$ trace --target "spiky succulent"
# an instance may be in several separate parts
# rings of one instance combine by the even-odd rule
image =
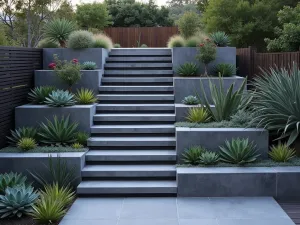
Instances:
[[[17,173],[9,172],[11,173],[0,174],[0,192],[3,193],[4,193],[7,187],[13,187],[25,184],[27,177],[22,175],[21,173]]]
[[[33,149],[37,146],[36,141],[32,138],[24,138],[20,139],[20,140],[17,145],[18,147],[19,148],[25,151],[27,151]]]
[[[81,66],[83,70],[95,70],[97,68],[97,64],[95,62],[89,61],[87,61],[83,63],[82,64]]]
[[[197,64],[193,63],[185,63],[181,65],[177,68],[176,73],[181,76],[184,77],[196,76],[197,74],[198,68]]]
[[[271,151],[270,150],[269,155],[273,161],[280,162],[287,162],[294,158],[296,155],[296,154],[295,150],[291,148],[285,144],[280,144],[276,146],[272,146]]]
[[[85,147],[79,143],[75,143],[70,146],[75,149],[80,149]]]
[[[210,36],[213,42],[219,47],[225,47],[229,45],[230,43],[230,39],[228,35],[225,32],[219,31],[218,32],[212,33]]]
[[[9,141],[8,141],[10,145],[15,146],[16,146],[19,141],[23,138],[31,138],[37,140],[37,130],[35,128],[29,127],[23,127],[21,128],[17,128],[15,131],[11,130],[11,136],[9,137],[7,137]]]
[[[230,77],[236,74],[237,69],[236,69],[235,65],[231,64],[223,63],[219,63],[221,64],[218,64],[214,67],[213,72],[215,76],[219,76],[219,75],[223,77]]]
[[[185,164],[194,165],[198,165],[199,163],[199,159],[202,154],[203,153],[207,150],[206,149],[200,146],[193,146],[188,149],[182,154],[183,160]]]
[[[46,97],[49,97],[49,94],[56,89],[55,87],[51,86],[39,86],[41,87],[36,87],[29,92],[31,93],[28,93],[28,100],[34,104],[45,104]]]
[[[209,121],[210,120],[210,116],[208,112],[205,108],[201,107],[193,107],[195,108],[190,108],[187,114],[186,118],[188,122],[195,123],[204,123]]]
[[[95,95],[95,94],[92,90],[83,88],[82,87],[79,91],[78,89],[75,95],[75,98],[78,104],[90,104],[94,103],[98,100]]]
[[[243,139],[237,138],[230,141],[227,140],[225,143],[225,146],[220,146],[220,150],[219,154],[222,161],[227,163],[243,165],[247,163],[251,163],[257,160],[257,159],[260,155],[261,154],[257,154],[256,147],[253,142],[250,143],[248,139]]]
[[[218,163],[220,159],[218,154],[214,152],[212,152],[206,151],[208,152],[204,152],[200,155],[199,159],[199,163],[206,165],[213,165]]]
[[[6,188],[5,193],[5,195],[0,195],[0,218],[15,217],[21,218],[24,214],[27,215],[31,213],[33,205],[38,198],[39,197],[38,193],[34,191],[33,187],[29,186],[22,185],[20,186],[10,187]]]
[[[89,134],[85,132],[78,132],[76,135],[76,142],[84,146],[88,145],[87,144],[87,141],[89,137]]]
[[[197,97],[195,96],[190,95],[190,96],[185,97],[182,101],[183,104],[188,105],[195,105],[199,104],[199,101]]]
[[[58,91],[54,91],[48,96],[50,97],[46,97],[46,99],[45,103],[50,106],[55,107],[62,107],[75,105],[76,102],[74,98],[74,95],[69,92],[70,91],[56,90]]]

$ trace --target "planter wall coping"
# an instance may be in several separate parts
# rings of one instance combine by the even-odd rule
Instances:
[[[182,103],[175,103],[175,107],[181,108],[185,108],[200,107],[205,107],[207,106],[199,104],[197,105],[186,105]],[[211,105],[209,106],[214,107],[214,105]]]
[[[36,108],[40,109],[49,108],[49,109],[52,108],[91,108],[95,106],[96,104],[95,102],[94,104],[84,105],[77,105],[62,107],[54,107],[46,105],[42,105],[26,104],[21,106],[15,107],[18,108]]]
[[[245,131],[252,132],[250,131],[256,132],[260,131],[262,132],[266,131],[265,129],[261,128],[196,128],[180,127],[176,127],[176,131],[196,131],[201,132],[216,131],[220,132],[237,131]]]
[[[94,70],[81,70],[79,71],[86,72],[100,71],[104,71],[101,69],[96,69]],[[43,70],[34,70],[39,72],[44,71],[49,72],[52,71],[50,72],[55,72],[55,70],[45,69],[41,69]]]
[[[57,152],[55,153],[0,153],[0,158],[48,158],[49,156],[54,157],[60,156],[62,158],[66,158],[64,157],[71,158],[76,158],[81,157],[87,153],[85,152]]]
[[[219,80],[219,77],[183,77],[175,76],[177,77],[173,77],[173,79],[184,79],[184,80],[188,79],[192,80],[190,79],[196,79],[200,80],[203,79],[207,80],[205,79],[210,80],[210,79],[213,80],[217,80],[215,79]],[[229,77],[222,77],[221,79],[227,80],[234,79],[245,79],[245,77],[237,76],[233,76]]]

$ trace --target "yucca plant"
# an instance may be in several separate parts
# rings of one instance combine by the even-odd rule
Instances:
[[[46,38],[47,38],[51,41],[55,42],[59,42],[60,46],[64,48],[66,47],[66,41],[71,33],[72,32],[76,29],[76,25],[74,22],[66,20],[67,19],[54,19],[54,20],[47,22],[44,28],[44,33]]]
[[[252,96],[246,94],[245,88],[247,77],[243,82],[241,86],[235,91],[233,90],[235,83],[231,84],[227,91],[225,90],[223,82],[224,82],[222,78],[219,78],[219,85],[213,83],[209,79],[209,86],[212,100],[212,104],[209,100],[204,88],[202,81],[200,81],[200,89],[202,94],[202,98],[197,92],[198,99],[203,99],[200,103],[205,106],[206,109],[211,116],[214,121],[220,122],[226,120],[230,120],[230,117],[235,114],[240,110],[245,109],[252,100]],[[216,106],[213,108],[210,106],[212,105]]]
[[[185,63],[181,65],[177,68],[176,73],[181,76],[183,77],[196,76],[197,74],[198,68],[197,64],[193,63]]]
[[[21,173],[17,173],[9,172],[11,173],[0,174],[0,192],[3,193],[4,193],[7,187],[13,187],[23,185],[25,185],[25,183],[27,179],[27,177],[22,175]]]
[[[280,143],[279,145],[271,147],[271,151],[269,153],[270,158],[274,161],[279,162],[287,162],[294,158],[296,155],[296,154],[295,150],[291,148],[286,144],[282,144]]]
[[[60,187],[57,182],[52,184],[49,184],[45,186],[43,191],[41,191],[41,196],[45,195],[51,198],[56,199],[57,199],[62,202],[63,206],[67,206],[71,204],[75,198],[75,192],[73,192],[73,190],[67,186],[65,187]]]
[[[21,185],[22,186],[8,187],[7,187],[5,191],[5,195],[0,195],[0,218],[15,217],[21,218],[24,214],[27,215],[31,213],[32,211],[32,207],[34,203],[38,198],[39,197],[38,193],[34,191],[33,187],[29,186]]]
[[[95,70],[97,67],[96,63],[91,61],[88,61],[84,62],[81,66],[83,70]]]
[[[30,127],[23,127],[21,128],[17,128],[15,131],[11,130],[11,136],[9,137],[7,137],[9,144],[13,146],[17,146],[17,143],[23,138],[31,138],[35,140],[37,140],[37,129]]]
[[[185,164],[194,165],[198,165],[199,163],[199,159],[202,153],[206,152],[206,149],[200,146],[193,146],[188,149],[182,154],[183,160]]]
[[[230,39],[228,35],[225,32],[219,31],[218,32],[212,33],[210,36],[213,42],[219,47],[227,47],[230,43]]]
[[[76,135],[76,142],[84,146],[88,145],[87,144],[87,141],[89,137],[89,134],[85,132],[78,132]]]
[[[89,89],[81,88],[79,91],[78,89],[76,95],[75,93],[75,98],[78,104],[83,104],[83,105],[87,104],[91,104],[96,102],[98,100],[95,95],[93,91]]]
[[[219,155],[217,153],[213,152],[212,152],[206,151],[208,152],[204,152],[200,155],[199,159],[199,163],[201,164],[208,165],[214,165],[218,163],[220,159]]]
[[[222,161],[227,163],[243,165],[247,163],[251,163],[256,161],[260,154],[257,154],[256,147],[253,142],[250,143],[248,139],[243,139],[237,138],[230,141],[227,140],[225,143],[225,146],[220,146],[220,150],[219,154]]]
[[[55,90],[57,91],[53,91],[49,96],[50,97],[46,97],[45,104],[46,104],[53,107],[62,107],[71,106],[76,104],[76,100],[74,98],[75,96],[68,91],[60,90]]]
[[[197,97],[195,96],[190,95],[190,96],[185,97],[182,101],[183,104],[188,105],[198,105],[199,103],[199,101]]]
[[[27,151],[33,149],[37,146],[36,141],[32,138],[21,138],[17,145],[17,147],[25,151]]]
[[[213,71],[215,76],[230,77],[236,74],[236,69],[235,65],[231,64],[223,63],[219,63],[221,64],[217,64],[214,68]]]
[[[38,133],[41,142],[45,144],[55,144],[64,145],[76,142],[76,138],[78,123],[71,123],[68,115],[66,118],[63,115],[60,120],[56,115],[53,118],[53,122],[48,119],[46,125],[45,123],[41,123],[40,125],[40,129]]]
[[[280,134],[278,139],[283,139],[288,138],[287,145],[289,146],[299,137],[300,109],[300,92],[298,91],[300,87],[300,71],[295,63],[291,68],[287,69],[283,68],[280,69],[276,67],[269,70],[262,70],[262,74],[254,79],[253,85],[256,90],[252,92],[253,98],[253,107],[254,111],[258,112],[254,120],[259,126],[268,129],[272,134],[276,135]]]
[[[36,104],[45,104],[46,97],[49,97],[49,94],[53,92],[56,88],[52,86],[39,86],[41,87],[36,87],[30,91],[30,93],[28,95],[28,99],[31,103]]]
[[[202,123],[209,122],[210,120],[210,116],[208,112],[205,108],[201,107],[193,107],[195,108],[190,108],[188,111],[186,118],[187,121],[193,123]]]

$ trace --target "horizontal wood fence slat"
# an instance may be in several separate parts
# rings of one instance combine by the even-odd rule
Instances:
[[[179,33],[178,28],[176,27],[115,27],[105,28],[104,31],[109,37],[111,37],[114,43],[119,43],[122,47],[129,48],[134,47],[138,47],[137,44],[140,40],[140,45],[145,44],[149,47],[166,47],[168,39],[172,36]]]
[[[16,107],[27,103],[27,95],[30,90],[33,86],[33,80],[34,70],[42,69],[42,49],[29,48],[9,47],[0,47],[0,148],[4,147],[7,142],[6,136],[10,136],[10,130],[14,128],[14,120],[15,122],[14,113],[15,106]]]

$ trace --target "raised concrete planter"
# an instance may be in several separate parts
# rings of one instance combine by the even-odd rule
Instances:
[[[246,197],[259,196],[268,196],[280,199],[291,199],[300,198],[300,194],[297,188],[300,183],[300,167],[206,167],[202,168],[177,168],[178,196],[191,197],[233,197],[242,196]]]
[[[108,50],[101,48],[91,48],[76,50],[68,48],[44,48],[43,51],[43,67],[44,69],[48,69],[48,67],[49,63],[53,62],[53,55],[56,54],[59,56],[59,59],[69,61],[75,58],[79,60],[80,64],[86,61],[92,61],[96,63],[98,68],[99,69],[103,69],[104,64],[109,52]]]
[[[61,159],[65,160],[69,166],[75,166],[75,175],[77,178],[73,184],[75,188],[81,181],[81,171],[85,164],[85,152],[71,152],[63,153],[0,153],[0,173],[18,172],[26,175],[29,181],[35,181],[32,177],[29,172],[41,174],[46,174],[46,168],[44,165],[48,166],[49,162],[49,156],[52,156],[54,163],[57,158],[57,155],[59,155]],[[43,178],[48,179],[48,176]]]
[[[269,136],[268,131],[264,129],[248,128],[190,128],[176,127],[176,143],[177,161],[182,164],[182,153],[191,146],[199,145],[211,151],[219,151],[219,146],[224,145],[226,140],[230,140],[234,138],[248,138],[250,142],[254,142],[256,145],[258,153],[261,154],[260,158],[267,158],[268,154],[269,140]]]
[[[51,107],[44,105],[32,105],[29,104],[21,106],[15,108],[15,128],[27,126],[35,127],[37,126],[42,122],[46,122],[46,118],[52,120],[54,115],[56,115],[60,118],[62,116],[67,117],[69,114],[71,122],[78,122],[78,130],[83,131],[90,133],[91,131],[91,127],[93,124],[93,117],[95,113],[96,109],[96,104],[90,105],[77,105],[69,107]]]
[[[176,74],[176,71],[179,66],[187,62],[192,62],[196,63],[199,67],[199,74],[203,74],[204,72],[204,65],[197,60],[196,57],[198,51],[196,47],[177,47],[172,49],[172,60],[174,73]],[[236,67],[236,48],[234,47],[218,47],[217,50],[216,60],[212,62],[208,65],[208,72],[211,73],[213,68],[218,64],[222,63],[226,63],[235,65]]]
[[[94,93],[98,93],[99,91],[99,87],[101,84],[101,80],[103,71],[101,70],[81,70],[82,75],[80,81],[72,87],[73,92],[77,90],[75,89],[86,88],[90,89],[94,91]],[[51,70],[37,70],[35,71],[34,82],[35,86],[43,86],[48,85],[57,87],[59,89],[66,89],[69,87],[64,83],[63,83],[55,73],[55,71]]]
[[[174,77],[174,87],[175,103],[181,103],[184,98],[190,95],[197,96],[197,93],[201,99],[202,97],[201,85],[200,81],[202,82],[206,96],[207,96],[209,101],[211,101],[211,96],[210,92],[209,81],[210,81],[218,86],[219,86],[219,77],[191,77],[193,78]],[[245,78],[237,76],[233,76],[235,77],[226,77],[222,78],[223,82],[224,90],[227,91],[231,85],[232,84],[234,83],[234,86],[233,91],[234,91],[238,90],[241,86]]]
[[[187,120],[185,119],[187,115],[190,108],[202,107],[200,106],[202,105],[191,105],[179,104],[175,104],[175,108],[176,122],[183,122]],[[211,106],[213,110],[215,108],[212,104]]]

